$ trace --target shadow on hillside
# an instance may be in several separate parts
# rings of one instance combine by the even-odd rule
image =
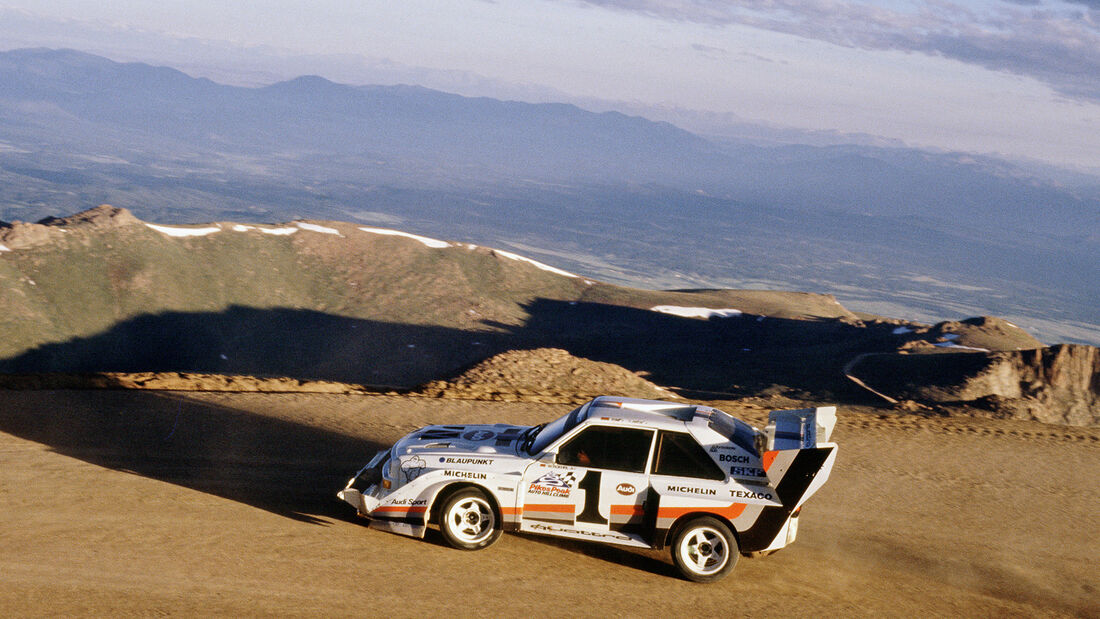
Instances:
[[[380,446],[374,443],[325,430],[165,393],[133,391],[29,391],[0,393],[0,431],[49,446],[55,452],[107,468],[129,472],[226,498],[307,523],[322,524],[320,517],[347,520],[354,519],[354,510],[334,497],[346,481]],[[150,509],[162,509],[153,496]],[[94,489],[73,489],[77,493]]]
[[[121,372],[172,371],[290,377],[305,380],[328,380],[376,385],[413,387],[500,351],[503,335],[342,317],[316,311],[284,308],[263,309],[233,306],[221,312],[172,312],[144,315],[117,324],[109,330],[90,337],[44,345],[13,358],[0,361],[0,373],[117,371]]]
[[[282,308],[262,309],[235,306],[218,313],[168,313],[140,316],[118,324],[102,334],[61,343],[48,344],[0,362],[0,372],[180,371],[286,377],[411,388],[429,381],[450,378],[471,364],[504,350],[551,346],[565,349],[576,356],[612,363],[649,375],[658,384],[689,390],[751,393],[777,384],[819,395],[858,395],[840,373],[844,363],[859,353],[892,350],[889,332],[828,319],[798,320],[751,316],[702,320],[607,304],[538,299],[524,307],[530,317],[521,327],[488,322],[469,330],[348,318],[314,311]]]
[[[858,353],[884,349],[890,341],[882,332],[830,320],[790,320],[749,316],[707,320],[689,319],[621,306],[539,299],[525,307],[530,317],[524,325],[482,324],[477,331],[361,320],[304,310],[233,307],[218,313],[169,313],[136,317],[95,336],[40,347],[0,363],[0,372],[176,371],[263,375],[409,387],[450,376],[499,351],[549,346],[564,348],[576,356],[612,363],[649,375],[656,383],[688,390],[749,392],[778,383],[819,396],[860,397],[841,375],[841,365]],[[363,440],[262,415],[244,412],[166,392],[28,391],[1,394],[0,430],[51,446],[55,451],[109,468],[128,471],[246,503],[288,517],[317,522],[317,516],[351,518],[332,494],[379,446]]]
[[[858,353],[876,350],[894,350],[887,330],[858,326],[831,319],[798,320],[748,315],[727,318],[691,319],[647,310],[612,305],[539,299],[525,307],[531,318],[516,333],[526,340],[567,349],[576,356],[616,364],[648,375],[655,383],[688,391],[724,391],[749,394],[774,385],[783,385],[812,393],[845,394],[862,397],[842,375],[842,366]]]

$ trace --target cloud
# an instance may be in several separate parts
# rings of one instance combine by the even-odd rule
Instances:
[[[938,56],[1039,80],[1066,96],[1100,102],[1100,0],[1072,0],[1031,4],[1032,0],[1014,0],[972,7],[945,0],[920,0],[907,11],[861,2],[830,0],[744,0],[736,3],[725,0],[565,0],[574,3],[636,13],[667,21],[697,23],[717,26],[742,25],[865,50],[892,50]]]

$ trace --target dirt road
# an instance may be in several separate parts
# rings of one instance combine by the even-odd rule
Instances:
[[[509,534],[487,551],[467,552],[365,528],[333,494],[376,448],[428,423],[494,422],[535,423],[559,416],[565,406],[312,394],[194,394],[110,391],[0,391],[0,616],[224,615],[405,616],[432,614],[521,616],[1100,616],[1100,431],[1017,422],[896,418],[842,411],[835,437],[841,449],[833,478],[804,510],[797,544],[768,558],[742,559],[730,578],[711,586],[677,580],[665,555]]]

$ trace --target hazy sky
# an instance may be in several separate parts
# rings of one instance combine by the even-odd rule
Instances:
[[[1003,0],[854,2],[839,0],[748,0],[741,2],[698,0],[255,0],[247,3],[216,0],[0,0],[0,49],[30,46],[73,47],[119,59],[167,64],[225,81],[258,83],[310,72],[350,83],[416,83],[455,92],[532,100],[622,101],[633,111],[649,108],[651,117],[694,118],[696,127],[743,120],[807,129],[872,134],[916,145],[1027,157],[1100,169],[1100,0]]]

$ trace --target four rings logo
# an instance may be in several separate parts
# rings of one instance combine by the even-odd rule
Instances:
[[[631,495],[636,493],[636,488],[632,484],[623,482],[619,484],[616,488],[617,492],[622,495]]]

